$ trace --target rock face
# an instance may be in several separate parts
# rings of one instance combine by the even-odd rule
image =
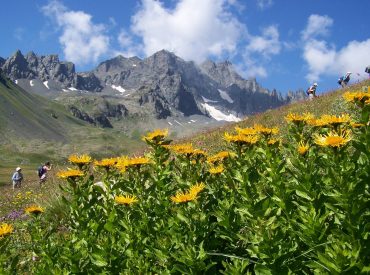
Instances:
[[[113,127],[109,119],[109,118],[113,118],[118,119],[128,116],[128,110],[124,105],[120,104],[113,104],[106,100],[102,98],[83,98],[77,103],[81,106],[78,107],[74,105],[69,105],[69,110],[73,116],[74,116],[91,124],[105,128],[111,128]],[[80,109],[87,106],[91,109],[89,113]]]
[[[171,116],[184,116],[199,115],[214,116],[211,111],[215,108],[219,112],[237,117],[242,117],[271,108],[277,107],[300,98],[299,93],[290,93],[284,98],[274,90],[270,91],[259,86],[255,79],[243,79],[234,69],[232,64],[228,61],[217,63],[208,60],[199,66],[192,62],[187,62],[170,52],[162,50],[145,59],[134,57],[127,58],[119,56],[100,63],[93,71],[82,73],[76,73],[74,63],[60,61],[57,55],[38,56],[31,52],[25,55],[18,51],[6,60],[0,58],[0,66],[6,75],[14,81],[20,79],[38,79],[44,82],[50,80],[59,85],[61,91],[65,89],[74,90],[81,90],[89,92],[120,93],[122,97],[130,98],[130,113],[125,106],[127,104],[113,105],[107,102],[103,103],[99,102],[95,113],[84,113],[83,106],[70,110],[74,115],[84,120],[108,127],[104,118],[125,117],[128,113],[132,114],[144,111],[158,119],[164,119]]]

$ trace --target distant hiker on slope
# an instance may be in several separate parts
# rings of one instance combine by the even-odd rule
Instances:
[[[365,72],[368,73],[369,77],[370,80],[370,65],[366,67]]]
[[[16,187],[20,188],[21,186],[22,181],[23,179],[23,175],[21,171],[21,168],[19,167],[17,167],[15,172],[14,173],[12,177],[13,189],[13,191]]]
[[[338,80],[338,84],[340,84],[343,88],[347,86],[348,82],[350,81],[350,77],[352,73],[351,72],[347,72],[345,76],[340,77]]]
[[[315,83],[313,85],[308,88],[306,92],[309,98],[309,100],[311,100],[315,97],[317,97],[316,94],[316,89],[318,85],[319,84]]]
[[[47,176],[47,172],[51,170],[52,166],[50,163],[51,162],[46,162],[44,165],[38,168],[38,173],[40,186],[40,188],[42,184],[46,182]]]

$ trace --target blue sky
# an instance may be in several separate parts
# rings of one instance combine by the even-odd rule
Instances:
[[[352,82],[367,77],[364,71],[366,66],[370,64],[370,29],[369,20],[370,0],[347,1],[339,0],[157,0],[120,0],[98,1],[66,0],[55,1],[45,0],[32,1],[22,0],[13,0],[2,3],[2,14],[0,18],[0,31],[1,35],[0,56],[6,58],[13,54],[19,48],[24,54],[32,50],[38,55],[59,54],[60,59],[75,62],[77,71],[91,70],[102,61],[120,54],[127,57],[135,55],[144,58],[162,49],[169,50],[186,60],[192,60],[199,63],[206,59],[217,61],[230,60],[241,75],[246,78],[255,77],[262,86],[271,89],[275,88],[284,93],[289,90],[306,89],[312,82],[318,82],[318,92],[326,91],[337,87],[336,79],[347,71],[353,72]]]

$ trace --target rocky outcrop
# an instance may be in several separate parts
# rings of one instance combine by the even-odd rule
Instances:
[[[4,64],[6,60],[4,58],[0,57],[0,71],[2,66]]]
[[[91,124],[102,127],[109,128],[113,127],[109,119],[110,118],[114,118],[118,119],[126,117],[128,115],[128,111],[126,107],[122,104],[113,104],[103,98],[87,98],[85,97],[77,101],[78,107],[74,105],[70,105],[69,109],[73,116],[74,116]],[[85,109],[89,109],[90,113],[83,111]]]

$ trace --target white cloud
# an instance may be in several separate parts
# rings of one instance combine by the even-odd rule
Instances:
[[[117,38],[119,44],[122,50],[118,51],[113,51],[114,55],[122,55],[126,57],[139,56],[140,56],[140,54],[143,50],[141,45],[137,44],[135,44],[131,36],[128,32],[123,29],[122,28]]]
[[[24,28],[20,27],[19,27],[15,29],[13,35],[14,38],[20,41],[22,41],[24,36],[25,31]]]
[[[132,31],[142,38],[144,54],[150,55],[162,49],[166,49],[171,51],[185,59],[201,62],[211,55],[218,57],[228,54],[232,54],[236,49],[238,41],[246,32],[245,27],[227,11],[230,0],[180,0],[173,9],[169,9],[165,8],[162,2],[153,0],[143,0],[140,9],[132,18]]]
[[[273,4],[273,0],[257,0],[257,5],[261,10],[271,7]]]
[[[279,53],[281,49],[281,44],[279,40],[279,32],[276,26],[271,26],[264,28],[262,31],[262,35],[260,36],[252,36],[249,43],[246,48],[246,51],[249,53],[257,52],[267,58],[271,56],[271,55],[275,55]]]
[[[310,15],[306,30],[302,34],[302,38],[304,43],[303,52],[303,58],[306,62],[308,66],[308,72],[306,76],[306,79],[311,82],[319,80],[322,75],[339,77],[348,71],[354,72],[353,78],[361,78],[365,77],[364,70],[370,59],[370,38],[364,41],[350,41],[347,45],[340,49],[336,49],[335,45],[330,45],[326,40],[321,40],[314,38],[318,35],[326,35],[329,31],[329,27],[333,24],[333,20],[329,17],[316,15]],[[310,33],[310,35],[305,34]]]
[[[313,14],[309,16],[307,27],[302,32],[302,39],[304,40],[313,39],[320,35],[322,36],[326,36],[329,32],[329,28],[331,27],[333,23],[333,19],[325,15],[323,16],[315,14]]]
[[[248,44],[245,48],[245,51],[243,55],[243,60],[246,65],[245,74],[248,77],[257,77],[255,76],[266,77],[268,73],[264,67],[264,64],[270,60],[272,56],[280,53],[282,47],[279,38],[279,32],[276,26],[269,26],[261,30],[263,35],[257,36],[250,36],[250,40]]]
[[[69,11],[64,5],[57,1],[53,1],[41,8],[45,16],[50,17],[62,31],[59,41],[62,46],[64,54],[66,59],[77,64],[87,64],[91,62],[96,62],[100,56],[107,53],[109,45],[109,37],[103,33],[105,33],[105,27],[100,24],[93,24],[91,15],[81,11]]]

